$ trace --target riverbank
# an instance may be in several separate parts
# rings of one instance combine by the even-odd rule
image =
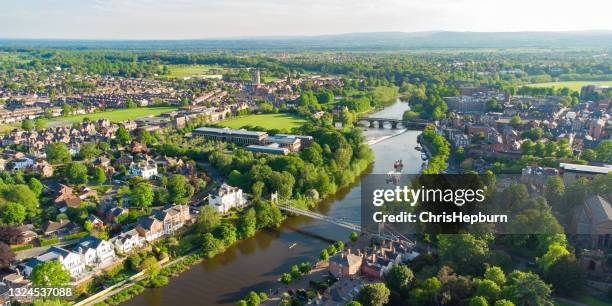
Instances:
[[[252,291],[271,293],[280,285],[278,278],[294,266],[306,261],[315,262],[323,248],[328,246],[330,240],[346,240],[350,231],[322,221],[300,216],[285,218],[279,229],[258,232],[254,237],[240,241],[228,248],[222,255],[203,260],[178,276],[172,278],[168,285],[161,288],[150,288],[121,305],[134,306],[153,306],[171,304],[193,305],[197,304],[212,305],[233,305]],[[405,161],[404,172],[409,173],[419,173],[421,164],[420,152],[414,149],[417,145],[416,137],[421,131],[407,131],[395,137],[391,137],[370,146],[374,156],[374,163],[369,164],[363,174],[372,173],[385,174],[393,166],[391,161],[401,159]],[[339,218],[356,223],[360,223],[361,192],[360,177],[344,188],[338,188],[335,194],[319,202],[313,210],[321,214],[335,218]],[[379,138],[396,134],[397,130],[381,129],[370,129],[364,132],[367,139]],[[403,102],[399,102],[383,111],[385,116],[400,115],[408,106]],[[317,237],[327,237],[323,240]]]

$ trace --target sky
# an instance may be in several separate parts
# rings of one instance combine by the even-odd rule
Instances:
[[[406,32],[431,31],[468,31],[483,32],[612,30],[612,1],[608,0],[375,0],[368,1],[355,0],[0,0],[0,38],[55,38],[78,39],[193,39],[270,36],[297,36],[365,32],[401,31]]]

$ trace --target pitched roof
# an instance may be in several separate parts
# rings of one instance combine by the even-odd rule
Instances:
[[[600,196],[596,195],[589,198],[585,201],[586,208],[591,212],[592,220],[593,224],[598,224],[603,222],[612,220],[612,206],[607,200]]]

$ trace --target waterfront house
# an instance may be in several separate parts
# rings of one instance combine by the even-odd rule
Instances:
[[[58,260],[69,273],[73,279],[77,279],[85,272],[86,268],[81,255],[70,251],[60,247],[52,246],[43,254],[32,259],[25,264],[21,265],[24,275],[29,276],[35,266],[41,263],[54,260]]]
[[[333,256],[329,260],[329,271],[334,277],[339,278],[350,277],[355,275],[359,273],[363,262],[363,257],[359,254],[352,254],[350,249],[345,252],[341,252]]]
[[[241,189],[237,187],[234,187],[224,183],[214,194],[209,194],[209,205],[216,209],[215,210],[221,214],[226,214],[230,209],[244,207],[246,200]]]
[[[153,241],[164,235],[168,235],[173,233],[182,227],[191,220],[191,216],[189,212],[189,207],[186,205],[177,205],[173,206],[167,206],[163,209],[154,211],[152,215],[140,217],[137,222],[136,231],[148,241]]]
[[[98,238],[93,236],[87,236],[75,247],[74,251],[79,254],[83,255],[83,261],[85,265],[94,267],[107,264],[113,262],[115,258],[115,254],[113,245],[109,242]]]
[[[116,252],[124,254],[130,253],[134,249],[142,247],[146,241],[144,237],[142,237],[136,229],[131,229],[131,230],[124,232],[113,238],[109,240],[113,245]]]

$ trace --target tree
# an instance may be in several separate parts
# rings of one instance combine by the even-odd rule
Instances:
[[[103,168],[101,167],[96,167],[94,171],[94,174],[92,178],[98,185],[101,185],[105,183],[107,179],[106,174]]]
[[[120,144],[125,145],[131,142],[131,137],[129,132],[125,127],[121,126],[117,129],[115,136],[115,137]]]
[[[224,246],[230,246],[235,242],[237,238],[236,229],[234,225],[230,222],[222,222],[221,225],[216,228],[214,232],[214,236],[218,239],[222,241]]]
[[[510,125],[514,126],[512,127],[517,127],[521,125],[522,121],[520,117],[521,116],[515,115],[511,117],[510,121]]]
[[[380,306],[385,305],[389,301],[390,291],[385,285],[384,283],[371,283],[364,285],[362,289],[358,293],[356,300],[365,306]]]
[[[516,306],[511,301],[504,299],[503,299],[496,301],[494,304],[494,306]]]
[[[507,286],[504,288],[503,293],[504,298],[508,299],[516,305],[538,305],[536,306],[552,305],[552,301],[550,296],[551,290],[549,286],[540,279],[537,275],[530,272],[524,272],[516,270],[509,274]]]
[[[4,242],[0,241],[0,269],[8,268],[15,259],[15,254],[11,249],[9,245]]]
[[[67,163],[71,160],[71,156],[69,151],[65,143],[61,142],[57,142],[48,145],[45,151],[46,153],[46,157],[49,162],[53,164]]]
[[[506,282],[506,277],[503,271],[500,267],[494,266],[490,266],[492,267],[487,267],[484,276],[486,280],[490,280],[494,282],[499,286],[503,286]]]
[[[353,231],[350,235],[349,238],[350,241],[353,242],[357,241],[358,237],[359,239],[359,235],[358,233]]]
[[[545,196],[548,202],[553,205],[560,204],[563,199],[564,194],[565,190],[565,186],[562,179],[558,176],[553,176],[548,178],[545,187]]]
[[[28,186],[30,189],[37,197],[40,196],[44,187],[44,186],[41,181],[33,177],[29,179]]]
[[[241,239],[248,238],[254,235],[256,230],[256,213],[254,209],[250,208],[241,218],[238,223],[237,229],[238,235]]]
[[[16,185],[5,186],[2,190],[2,197],[8,202],[12,202],[20,204],[25,208],[29,216],[34,216],[37,214],[37,210],[39,206],[38,198],[34,192],[26,185],[20,184]]]
[[[136,207],[143,208],[149,207],[152,203],[154,197],[152,188],[150,184],[146,182],[141,182],[136,185],[131,191],[130,196],[130,204]]]
[[[88,183],[87,167],[83,164],[78,162],[71,162],[66,165],[65,172],[65,178],[68,183],[76,185],[83,185]]]
[[[481,296],[475,296],[470,299],[469,306],[487,306],[489,305],[486,298],[485,298]]]
[[[22,205],[18,203],[12,202],[8,202],[5,206],[2,212],[2,218],[4,222],[8,224],[22,224],[26,217],[26,208]]]
[[[551,266],[555,264],[559,260],[564,257],[570,255],[570,253],[565,246],[557,243],[554,243],[549,246],[547,251],[542,257],[537,259],[538,264],[539,264],[541,269],[545,272],[547,272]]]
[[[244,300],[240,300],[234,305],[237,306],[247,306],[247,302]]]
[[[578,262],[573,254],[569,254],[562,257],[555,261],[544,274],[544,279],[551,284],[553,289],[557,294],[573,296],[580,292],[585,284],[585,272]]]
[[[435,304],[436,295],[438,291],[442,285],[440,281],[437,277],[432,277],[427,279],[423,282],[416,288],[410,291],[409,296],[409,300],[412,305],[426,306]]]
[[[34,129],[34,123],[33,121],[29,119],[26,119],[22,121],[21,128],[25,130],[30,131]]]
[[[193,195],[194,191],[194,187],[190,185],[185,177],[176,173],[175,175],[172,175],[168,182],[167,188],[170,201],[175,204],[187,204]]]
[[[72,106],[67,103],[64,103],[62,106],[62,113],[61,111],[62,116],[68,116],[72,114],[73,113],[73,109]]]
[[[43,118],[39,118],[35,120],[35,126],[36,130],[41,131],[45,129],[46,127],[46,120],[42,119]]]
[[[145,273],[149,278],[149,279],[153,278],[157,276],[161,270],[161,265],[160,265],[158,260],[153,256],[149,256],[143,260],[140,266],[141,271],[144,271]]]
[[[209,233],[213,231],[221,222],[221,217],[217,211],[212,206],[206,205],[201,208],[199,216],[197,222],[197,230],[201,233]]]
[[[320,252],[319,259],[324,261],[329,259],[329,255],[326,249],[324,249]]]
[[[347,306],[362,306],[362,304],[357,301],[353,301],[349,302],[346,304],[344,305]]]
[[[612,163],[612,140],[604,140],[599,143],[599,144],[596,149],[597,160],[606,163]]]
[[[55,260],[40,263],[34,267],[30,275],[30,279],[34,285],[41,287],[49,287],[53,286],[57,287],[67,285],[70,281],[70,274],[65,270],[60,262]]]
[[[501,294],[501,290],[500,286],[493,281],[486,279],[482,280],[477,278],[474,282],[475,291],[475,295],[480,296],[485,298],[489,301],[492,302],[498,299],[499,295]]]
[[[286,285],[290,284],[293,281],[292,278],[291,274],[287,273],[283,273],[280,279],[281,282]]]
[[[264,183],[260,181],[256,181],[252,186],[252,188],[253,198],[257,200],[260,199],[263,193],[264,187],[265,189],[265,185]]]
[[[23,233],[19,228],[18,226],[14,225],[1,225],[0,223],[0,242],[4,242],[6,244],[18,244],[23,243],[24,239]]]
[[[207,233],[203,235],[202,244],[202,251],[205,256],[209,258],[214,257],[218,252],[221,247],[221,241],[220,241],[214,237],[211,233]]]
[[[469,234],[445,235],[438,235],[438,244],[441,261],[450,263],[452,267],[463,273],[474,274],[480,274],[483,267],[483,263],[489,251],[487,240],[480,239],[473,235]]]
[[[89,160],[99,155],[102,151],[98,149],[96,143],[91,142],[87,142],[82,144],[79,150],[79,157],[84,160]]]
[[[247,295],[246,300],[248,306],[256,306],[260,304],[261,302],[261,300],[259,296],[256,292],[252,291]]]
[[[384,275],[385,283],[390,290],[404,295],[407,295],[409,289],[411,285],[415,278],[412,270],[405,265],[395,265]]]

